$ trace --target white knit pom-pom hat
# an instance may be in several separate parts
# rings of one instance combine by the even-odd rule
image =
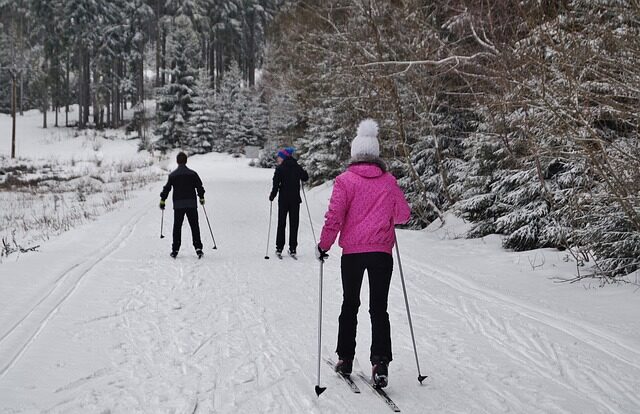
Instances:
[[[351,147],[351,157],[353,158],[367,156],[379,157],[379,143],[377,138],[378,130],[378,124],[372,119],[366,119],[360,122],[357,132],[357,135],[352,142]]]

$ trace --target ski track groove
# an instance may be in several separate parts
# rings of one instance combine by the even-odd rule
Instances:
[[[626,413],[626,405],[620,404],[613,405],[612,401],[619,400],[614,397],[608,400],[599,396],[614,395],[624,396],[629,404],[640,405],[633,386],[610,376],[606,370],[606,363],[599,363],[603,369],[596,372],[591,368],[586,368],[577,360],[580,356],[568,355],[561,359],[556,346],[543,335],[538,334],[539,329],[528,324],[521,328],[513,326],[504,315],[499,322],[487,309],[481,310],[476,301],[480,301],[511,311],[519,318],[524,318],[563,333],[620,362],[638,368],[637,364],[619,353],[629,350],[628,346],[620,345],[621,350],[606,348],[615,345],[611,335],[564,317],[551,316],[547,311],[534,308],[503,296],[498,293],[480,288],[451,271],[444,271],[411,259],[404,259],[411,271],[433,279],[472,298],[458,297],[459,309],[449,305],[444,305],[451,312],[463,318],[472,329],[497,344],[505,354],[535,374],[568,390],[579,393],[600,406],[606,409],[608,413]],[[592,387],[586,387],[583,381],[575,377],[575,372],[587,378]],[[432,296],[428,292],[416,289],[420,296]],[[502,396],[502,391],[493,389],[496,394]],[[568,362],[572,364],[569,369]]]
[[[17,343],[12,344],[12,355],[2,365],[0,369],[0,378],[4,377],[20,359],[52,318],[77,289],[87,274],[105,259],[120,248],[136,230],[137,223],[144,217],[145,213],[144,209],[136,214],[123,226],[118,234],[89,258],[77,264],[73,265],[65,272],[61,273],[53,283],[53,287],[0,339],[0,349],[15,333],[17,337],[22,333],[24,337],[15,339]],[[33,316],[38,320],[34,321],[35,331],[32,326],[27,326],[27,319]],[[75,269],[80,269],[78,274],[74,279],[72,275]],[[43,317],[36,317],[36,313],[44,313]],[[53,295],[57,290],[61,291],[59,295]],[[51,298],[52,304],[44,303]],[[23,328],[23,332],[18,332]]]
[[[225,252],[207,255],[199,261],[185,247],[176,260],[153,253],[147,263],[140,263],[133,271],[147,276],[118,302],[119,311],[97,319],[120,331],[123,341],[116,346],[111,366],[70,382],[55,392],[71,391],[76,394],[44,412],[56,412],[110,406],[112,412],[213,413],[244,412],[322,412],[339,407],[339,412],[386,412],[387,408],[373,399],[360,399],[355,405],[350,391],[334,376],[322,375],[334,393],[330,398],[319,399],[300,396],[314,378],[298,375],[309,367],[302,365],[278,328],[279,317],[260,300],[262,283],[288,283],[302,269],[312,277],[316,274],[303,259],[291,264],[290,271],[267,276],[274,280],[264,282],[246,262]],[[434,306],[465,321],[466,325],[517,365],[507,372],[496,369],[494,357],[465,356],[460,331],[434,333],[439,338],[430,347],[444,359],[451,358],[451,378],[457,376],[471,400],[455,408],[442,401],[434,407],[444,411],[490,413],[510,411],[570,413],[571,409],[563,408],[561,394],[567,390],[596,405],[593,412],[626,414],[630,405],[640,406],[640,397],[636,395],[637,380],[615,377],[616,371],[607,370],[608,361],[591,354],[572,354],[545,334],[550,329],[620,363],[640,370],[640,352],[622,342],[612,334],[590,325],[520,301],[479,285],[463,277],[451,266],[438,267],[403,256],[403,263],[410,272],[435,280],[447,288],[446,295],[432,294],[423,283],[411,287],[412,307],[427,299]],[[0,371],[0,379],[13,367],[91,270],[122,247],[134,232],[146,209],[126,223],[116,237],[85,260],[60,273],[40,300],[0,338],[0,349],[48,304],[50,298],[55,299],[44,318],[10,364]],[[561,387],[557,394],[541,396],[539,383],[518,382],[518,393],[511,386],[522,377],[533,376]],[[317,292],[307,289],[299,292],[297,301],[315,302]],[[109,383],[107,388],[97,392],[86,384],[98,379]],[[248,240],[262,229],[250,228],[233,230],[245,233]],[[299,331],[315,322],[300,321]],[[424,320],[425,312],[415,314],[416,321]],[[505,376],[499,380],[488,380],[497,373]],[[294,377],[294,384],[289,379],[288,373],[299,373]],[[398,287],[393,286],[394,296],[399,298]],[[283,266],[277,259],[270,266]],[[404,408],[401,393],[398,404]],[[416,400],[409,400],[415,409]]]
[[[182,388],[196,370],[209,371],[209,381],[216,392],[204,392],[199,388],[183,412],[207,412],[252,411],[257,408],[281,412],[289,410],[294,412],[306,409],[297,396],[291,393],[285,383],[286,373],[293,368],[281,369],[282,361],[293,361],[293,357],[274,359],[281,351],[271,340],[274,336],[266,322],[264,307],[257,306],[251,295],[247,295],[246,281],[237,272],[237,263],[223,262],[217,264],[215,290],[202,281],[202,275],[214,276],[210,265],[205,262],[206,258],[191,264],[179,259],[172,264],[167,272],[157,269],[152,272],[162,273],[155,282],[150,281],[132,291],[132,296],[123,302],[120,311],[120,326],[127,331],[128,352],[118,364],[124,365],[132,378],[139,374],[155,380],[163,378],[164,365],[177,365],[183,380],[170,376],[164,378],[165,390],[153,394],[177,395],[178,390],[169,391],[169,388]],[[214,367],[223,364],[228,368],[220,371],[233,373],[232,377],[220,382]],[[152,401],[140,401],[138,408],[155,407],[163,411],[162,406]],[[199,332],[198,326],[214,326],[215,333]],[[186,316],[179,320],[171,319],[171,313],[184,311]],[[133,314],[126,311],[133,306],[137,309]],[[217,399],[215,393],[219,393],[223,396]],[[216,303],[208,303],[213,299]]]
[[[412,259],[408,258],[403,260],[410,264],[411,269],[423,275],[434,279],[454,289],[484,301],[500,303],[505,307],[517,313],[537,322],[568,333],[576,339],[591,346],[628,365],[640,370],[640,362],[636,362],[625,357],[622,352],[608,349],[609,347],[620,348],[624,351],[635,355],[640,361],[640,351],[622,343],[623,341],[613,335],[564,316],[553,314],[549,312],[520,302],[488,289],[484,289],[461,277],[453,271],[445,271],[441,268],[437,269],[430,266],[426,263],[418,262]],[[606,341],[606,345],[601,343]]]

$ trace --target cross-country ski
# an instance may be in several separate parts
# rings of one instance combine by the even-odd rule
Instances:
[[[351,375],[345,375],[338,372],[336,372],[337,376],[344,381],[346,385],[350,388],[352,392],[358,394],[360,393],[360,389],[350,376]],[[336,371],[336,362],[331,359],[325,358],[325,362],[331,367],[333,371]]]

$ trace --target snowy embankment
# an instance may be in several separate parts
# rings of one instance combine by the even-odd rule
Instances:
[[[92,220],[109,211],[116,209],[137,190],[158,179],[166,173],[149,153],[137,151],[138,142],[120,130],[108,130],[100,131],[50,127],[44,130],[40,125],[42,115],[34,110],[17,117],[16,159],[10,159],[11,143],[11,116],[0,115],[0,228],[0,263],[12,254],[37,247],[47,240],[82,223]]]
[[[185,227],[181,252],[176,261],[169,258],[170,238],[160,239],[160,212],[156,206],[161,183],[122,203],[123,207],[46,242],[39,252],[0,264],[0,412],[108,413],[384,413],[389,409],[363,386],[361,395],[352,394],[327,366],[322,365],[322,385],[329,387],[318,399],[315,394],[318,264],[313,255],[314,243],[304,207],[301,211],[299,259],[264,260],[267,237],[271,171],[247,167],[247,160],[212,154],[190,158],[189,165],[200,173],[207,191],[206,206],[218,246],[214,251],[201,209],[201,228],[207,255],[198,261],[189,242],[190,231]],[[497,236],[474,241],[456,238],[465,226],[451,218],[443,228],[398,232],[399,241],[422,371],[429,376],[423,387],[419,385],[398,270],[394,271],[390,299],[394,360],[390,367],[389,393],[404,413],[632,413],[640,411],[640,330],[638,294],[629,285],[591,289],[586,285],[554,283],[553,277],[570,277],[576,269],[563,253],[551,250],[516,253],[502,251]],[[338,247],[334,247],[325,266],[324,356],[333,356],[341,296]],[[360,365],[366,369],[370,331],[367,312],[368,292],[365,282],[362,294],[357,354]],[[320,229],[331,188],[328,184],[307,192],[316,235]],[[164,232],[169,236],[173,217],[167,209]]]

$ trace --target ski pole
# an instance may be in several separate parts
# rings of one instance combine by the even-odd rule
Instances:
[[[315,245],[314,248],[317,248],[317,240],[315,234],[312,220],[306,195],[306,193],[304,189],[304,186],[301,182],[301,186],[304,198],[305,204],[309,219],[310,223],[310,225]]]
[[[268,253],[269,249],[270,234],[272,221],[272,211],[273,203],[271,200],[270,204],[269,223],[268,235],[267,240],[267,246],[266,248],[265,259],[269,259]]]
[[[319,305],[318,328],[318,347],[317,370],[317,384],[315,387],[315,392],[319,398],[320,394],[326,390],[326,387],[320,387],[320,376],[321,354],[322,332],[322,303],[323,281],[323,267],[324,261],[322,258],[320,261],[319,286]]]
[[[413,346],[416,363],[418,372],[418,381],[422,384],[423,380],[428,377],[421,375],[417,350],[415,338],[410,311],[407,293],[403,272],[400,255],[398,244],[397,235],[394,228],[395,246],[396,252],[402,285],[404,297],[407,313]]]
[[[322,310],[323,278],[323,271],[324,259],[320,259],[319,284],[319,304],[318,327],[318,345],[317,368],[317,384],[315,387],[315,391],[318,397],[319,395],[326,390],[326,387],[320,387],[321,348],[322,340]],[[306,194],[303,183],[301,183],[302,190],[306,207],[315,244],[314,248],[317,248],[317,241],[314,230]]]
[[[162,211],[161,222],[161,232],[160,237],[161,239],[165,237],[163,234],[163,225],[164,213],[164,209],[160,210]]]
[[[215,240],[208,217],[206,209],[203,204],[203,208],[205,215],[212,238],[214,244],[213,249],[217,249],[217,246]]]

